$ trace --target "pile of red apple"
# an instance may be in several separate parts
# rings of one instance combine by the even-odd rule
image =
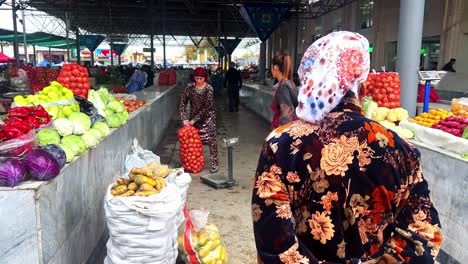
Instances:
[[[468,125],[468,118],[459,117],[455,116],[450,116],[445,119],[440,121],[438,124],[434,124],[431,128],[439,129],[443,131],[451,134],[458,137],[462,137],[464,130]]]

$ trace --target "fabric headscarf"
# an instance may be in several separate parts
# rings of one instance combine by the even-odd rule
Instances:
[[[314,123],[321,120],[340,103],[343,97],[350,91],[357,95],[360,84],[366,80],[370,67],[369,44],[367,39],[358,33],[343,31],[337,31],[329,34],[317,40],[306,50],[300,64],[298,72],[302,85],[299,90],[298,99],[299,104],[296,110],[297,117],[308,122]]]

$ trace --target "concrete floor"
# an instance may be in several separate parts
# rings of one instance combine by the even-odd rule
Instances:
[[[225,98],[219,96],[216,100],[220,168],[219,173],[227,175],[227,150],[220,145],[222,138],[239,137],[239,143],[235,145],[233,153],[234,161],[234,175],[237,185],[231,188],[216,190],[200,182],[200,176],[208,174],[210,166],[208,149],[205,147],[205,158],[207,162],[203,171],[197,175],[193,175],[193,180],[190,186],[187,201],[188,209],[207,208],[210,212],[209,222],[217,225],[220,231],[223,240],[226,244],[229,256],[229,263],[238,263],[251,264],[256,263],[256,254],[252,226],[250,204],[253,180],[262,143],[269,132],[269,124],[245,108],[241,106],[238,113],[231,113],[226,111],[227,105]],[[161,161],[174,167],[180,167],[179,146],[177,138],[177,131],[181,126],[181,122],[178,116],[175,116],[163,139],[155,152],[161,157]]]

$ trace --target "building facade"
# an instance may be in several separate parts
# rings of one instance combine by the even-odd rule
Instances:
[[[311,19],[308,15],[294,16],[283,22],[277,30],[272,34],[267,43],[267,65],[270,64],[272,55],[282,52],[287,52],[292,55],[294,64],[296,68],[305,50],[316,39],[333,31],[344,30],[358,32],[368,38],[371,48],[371,65],[372,69],[381,70],[382,66],[387,70],[396,70],[396,64],[398,37],[400,1],[394,0],[359,0],[334,11],[317,19]],[[424,69],[440,69],[452,58],[457,58],[456,67],[457,72],[468,75],[468,0],[426,0],[422,43],[420,67]]]

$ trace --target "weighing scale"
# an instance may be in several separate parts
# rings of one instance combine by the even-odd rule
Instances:
[[[214,188],[219,189],[235,186],[235,181],[233,175],[233,146],[238,142],[238,138],[230,138],[228,139],[223,139],[224,145],[228,150],[228,175],[227,177],[220,173],[210,174],[206,176],[201,176],[201,181],[206,184]]]

